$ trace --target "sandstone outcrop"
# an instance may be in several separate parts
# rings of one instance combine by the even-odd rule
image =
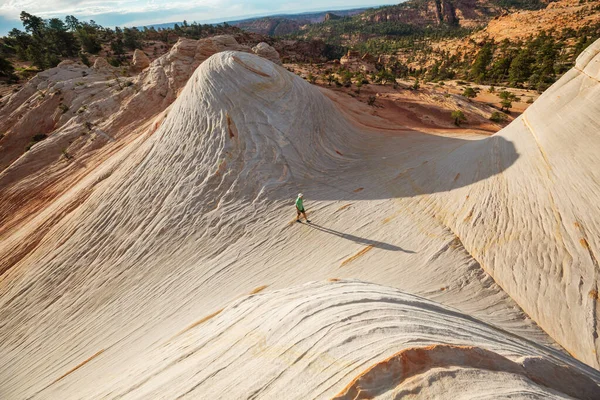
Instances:
[[[279,54],[273,47],[264,42],[260,43],[251,49],[256,54],[271,61],[276,64],[282,65]]]
[[[138,72],[143,70],[149,66],[150,64],[150,60],[147,56],[142,50],[138,49],[137,48],[134,52],[133,56],[132,65],[132,69],[134,72]]]
[[[366,53],[363,57],[358,51],[348,51],[346,55],[342,56],[340,60],[340,64],[353,71],[360,71],[366,73],[371,73],[376,71],[373,58]]]
[[[113,78],[78,65],[65,65],[37,75],[0,110],[10,121],[8,137],[25,134],[32,110],[56,110],[61,102],[70,108],[49,118],[42,112],[38,123],[53,122],[47,137],[0,172],[0,211],[4,209],[0,234],[0,356],[2,393],[9,398],[203,397],[306,398],[392,397],[440,398],[508,396],[598,399],[598,255],[600,251],[599,121],[600,107],[600,40],[587,49],[572,69],[514,122],[491,138],[469,133],[429,134],[397,127],[375,127],[329,100],[334,96],[224,37],[194,41],[184,39],[135,78]],[[56,161],[57,155],[88,121],[97,140],[88,145],[67,145],[76,159]],[[303,191],[312,224],[296,223],[293,198]],[[87,110],[76,113],[86,98]]]
[[[95,61],[93,67],[94,69],[99,71],[104,70],[110,70],[114,68],[108,63],[106,59],[102,57],[98,57]]]

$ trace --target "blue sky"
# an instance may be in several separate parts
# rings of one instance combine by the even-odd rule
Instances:
[[[398,3],[402,0],[323,0],[319,1],[261,0],[195,0],[187,1],[175,0],[171,1],[163,0],[0,0],[0,35],[4,35],[13,27],[22,28],[19,18],[20,11],[24,11],[47,18],[56,17],[63,18],[67,15],[73,15],[82,20],[93,20],[104,26],[139,26],[187,20],[189,22],[195,21],[205,23],[219,22],[247,17],[266,15],[354,8]]]

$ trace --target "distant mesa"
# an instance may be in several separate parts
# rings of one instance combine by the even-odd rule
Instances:
[[[342,17],[330,12],[329,12],[325,14],[324,21],[326,22],[328,21],[341,19]]]

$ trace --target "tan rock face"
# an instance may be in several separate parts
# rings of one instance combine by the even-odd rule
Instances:
[[[21,91],[13,95],[0,111],[0,131],[6,135],[0,143],[0,215],[0,235],[45,207],[44,202],[62,192],[75,180],[90,172],[83,163],[66,162],[63,152],[78,158],[86,158],[88,166],[95,165],[138,134],[154,129],[161,123],[152,121],[171,104],[198,65],[216,52],[227,50],[251,51],[248,47],[239,45],[232,36],[220,36],[198,41],[182,39],[166,54],[156,60],[138,76],[126,79],[114,73],[115,69],[103,58],[97,58],[92,69],[70,62],[63,62],[58,67],[40,73],[25,85]],[[46,134],[48,138],[25,151],[36,134]],[[52,185],[52,190],[40,200],[34,194],[49,190]],[[9,204],[19,204],[23,212],[16,212]],[[23,184],[26,177],[36,176],[33,182]]]
[[[376,71],[373,58],[368,53],[361,57],[360,52],[350,51],[345,55],[340,58],[340,64],[353,71],[361,71],[367,73],[371,73]]]
[[[278,65],[282,65],[279,54],[273,47],[264,42],[261,42],[256,46],[251,49],[256,54],[273,62]]]
[[[150,60],[142,50],[136,49],[134,52],[133,56],[132,69],[135,71],[141,71],[148,67],[150,64]]]
[[[25,135],[18,124],[32,124],[34,110],[58,109],[60,101],[70,108],[39,119],[57,124],[47,137],[0,172],[0,239],[0,356],[2,393],[9,398],[175,398],[179,397],[354,398],[358,390],[374,398],[392,393],[425,398],[524,396],[597,399],[600,372],[582,364],[598,367],[598,262],[600,230],[599,141],[600,85],[597,79],[600,41],[589,48],[573,69],[507,128],[490,137],[457,131],[449,135],[421,133],[386,125],[376,129],[331,101],[328,92],[247,51],[209,52],[237,46],[228,37],[201,41],[183,40],[127,84],[94,70],[72,64],[46,71],[31,81],[3,107],[0,121],[12,120],[4,140]],[[312,224],[295,222],[294,199],[302,191]],[[92,123],[93,142],[75,140],[87,121]],[[66,162],[60,155],[63,146],[75,159]],[[87,110],[73,111],[86,101]]]
[[[99,71],[102,70],[111,70],[112,68],[112,66],[108,63],[106,59],[102,57],[98,57],[95,61],[93,67],[94,69]]]

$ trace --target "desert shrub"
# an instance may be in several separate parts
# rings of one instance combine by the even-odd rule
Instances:
[[[374,106],[376,101],[376,96],[369,96],[368,101],[367,99],[367,104],[370,106]]]
[[[420,87],[420,83],[418,78],[417,78],[411,88],[413,90],[418,90]]]
[[[451,118],[453,119],[454,123],[456,126],[460,126],[462,122],[466,122],[467,120],[464,114],[461,110],[456,110],[451,113]]]
[[[515,101],[518,97],[513,93],[507,91],[503,91],[499,93],[501,107],[501,111],[505,110],[508,111],[512,108],[512,101]]]
[[[508,116],[504,113],[496,111],[494,111],[490,117],[489,119],[494,122],[499,123],[505,122],[508,120]]]
[[[88,67],[92,66],[91,65],[91,63],[86,53],[84,52],[79,52],[79,57],[82,63]]]
[[[25,151],[26,151],[30,150],[32,146],[41,141],[45,140],[48,136],[45,134],[38,134],[34,135],[28,145],[26,146]]]
[[[463,92],[462,95],[468,98],[469,99],[474,98],[477,96],[478,92],[477,90],[471,87],[466,87]]]

